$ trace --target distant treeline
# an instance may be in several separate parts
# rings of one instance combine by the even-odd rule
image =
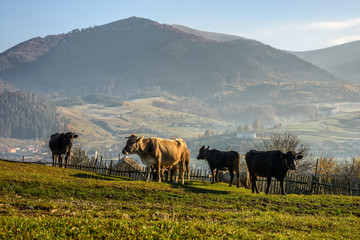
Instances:
[[[5,92],[0,95],[0,137],[24,139],[47,138],[53,133],[59,130],[60,124],[56,112],[56,106],[49,101],[32,93],[21,91],[16,92]]]
[[[78,105],[93,104],[97,104],[102,105],[105,107],[119,107],[123,105],[123,101],[116,97],[109,96],[98,94],[90,94],[92,95],[88,95],[81,98],[71,98],[61,99],[55,102],[56,105],[62,107],[72,107]]]

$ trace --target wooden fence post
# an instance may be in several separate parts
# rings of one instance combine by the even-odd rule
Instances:
[[[108,171],[109,173],[107,174],[111,175],[113,164],[113,160],[111,160],[110,165]]]
[[[290,190],[290,181],[289,180],[290,176],[291,176],[293,175],[289,172],[288,172],[286,177],[285,186],[285,193],[290,194],[291,193]]]
[[[315,175],[312,175],[311,181],[310,190],[309,194],[312,195],[314,190],[314,186],[317,184],[314,182],[318,181],[317,179],[318,163],[319,159],[316,160]]]

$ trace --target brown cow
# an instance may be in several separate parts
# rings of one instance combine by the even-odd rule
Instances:
[[[190,180],[190,153],[188,149],[186,147],[185,152],[184,150],[181,157],[181,161],[176,165],[171,166],[173,167],[168,168],[164,168],[162,172],[162,175],[164,175],[166,180],[168,180],[168,176],[170,172],[170,181],[172,182],[176,181],[179,167],[179,164],[184,164],[185,169],[183,170],[185,171],[184,175],[186,175],[186,179],[189,180]],[[166,170],[166,174],[165,172]]]
[[[133,134],[128,137],[128,141],[122,151],[122,153],[126,155],[131,154],[137,154],[140,158],[144,165],[148,166],[147,182],[150,178],[150,169],[153,164],[157,172],[157,178],[158,182],[161,182],[161,171],[162,167],[168,168],[173,166],[179,164],[180,173],[181,179],[181,183],[184,184],[184,161],[181,161],[183,152],[187,149],[186,144],[184,140],[180,139],[171,140],[153,137],[147,138],[142,137],[138,137]]]
[[[190,180],[190,153],[188,149],[187,149],[183,152],[182,157],[182,161],[184,161],[186,174],[187,178],[187,180]]]

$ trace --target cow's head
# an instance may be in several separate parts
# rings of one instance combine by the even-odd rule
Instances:
[[[78,135],[74,133],[70,132],[65,132],[67,133],[61,133],[61,136],[65,138],[71,143],[73,142],[73,139],[78,137]]]
[[[304,157],[300,154],[296,154],[295,152],[290,151],[285,154],[282,154],[282,158],[283,158],[288,169],[292,170],[296,170],[296,161],[303,158]]]
[[[197,157],[198,161],[200,159],[206,159],[205,154],[206,150],[209,150],[209,145],[206,149],[205,146],[202,146],[199,151],[199,153]]]
[[[128,137],[125,137],[128,139],[126,144],[122,151],[123,154],[126,155],[131,154],[135,152],[139,149],[139,140],[140,142],[141,138],[139,138],[135,135],[133,134]]]

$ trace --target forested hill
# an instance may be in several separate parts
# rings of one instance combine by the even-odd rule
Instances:
[[[59,131],[60,126],[56,112],[56,106],[50,102],[32,93],[21,91],[16,92],[5,92],[0,95],[0,137],[7,138],[29,139],[42,138],[47,138],[53,133]]]
[[[304,88],[302,84],[309,84],[327,83],[335,84],[333,89],[338,89],[341,81],[325,71],[291,54],[253,40],[241,38],[231,41],[218,41],[205,37],[209,35],[191,33],[172,26],[155,22],[147,19],[133,17],[100,26],[72,31],[68,33],[33,39],[23,43],[5,52],[0,55],[0,78],[15,85],[19,88],[36,92],[56,94],[60,92],[64,96],[75,96],[80,97],[92,93],[96,93],[120,96],[130,96],[136,94],[141,97],[152,91],[165,92],[178,96],[194,96],[202,98],[206,98],[226,96],[229,100],[240,95],[246,99],[248,95],[252,96],[264,96],[263,101],[277,101],[276,97],[270,96],[266,99],[261,91],[265,86],[255,87],[265,83],[275,86],[277,92],[283,88],[290,89],[301,86],[301,99],[305,96],[303,88],[313,89],[312,85]],[[255,97],[255,101],[261,98]]]
[[[332,47],[316,50],[301,52],[291,52],[300,58],[310,62],[345,80],[359,86],[360,80],[360,41],[356,41]]]

